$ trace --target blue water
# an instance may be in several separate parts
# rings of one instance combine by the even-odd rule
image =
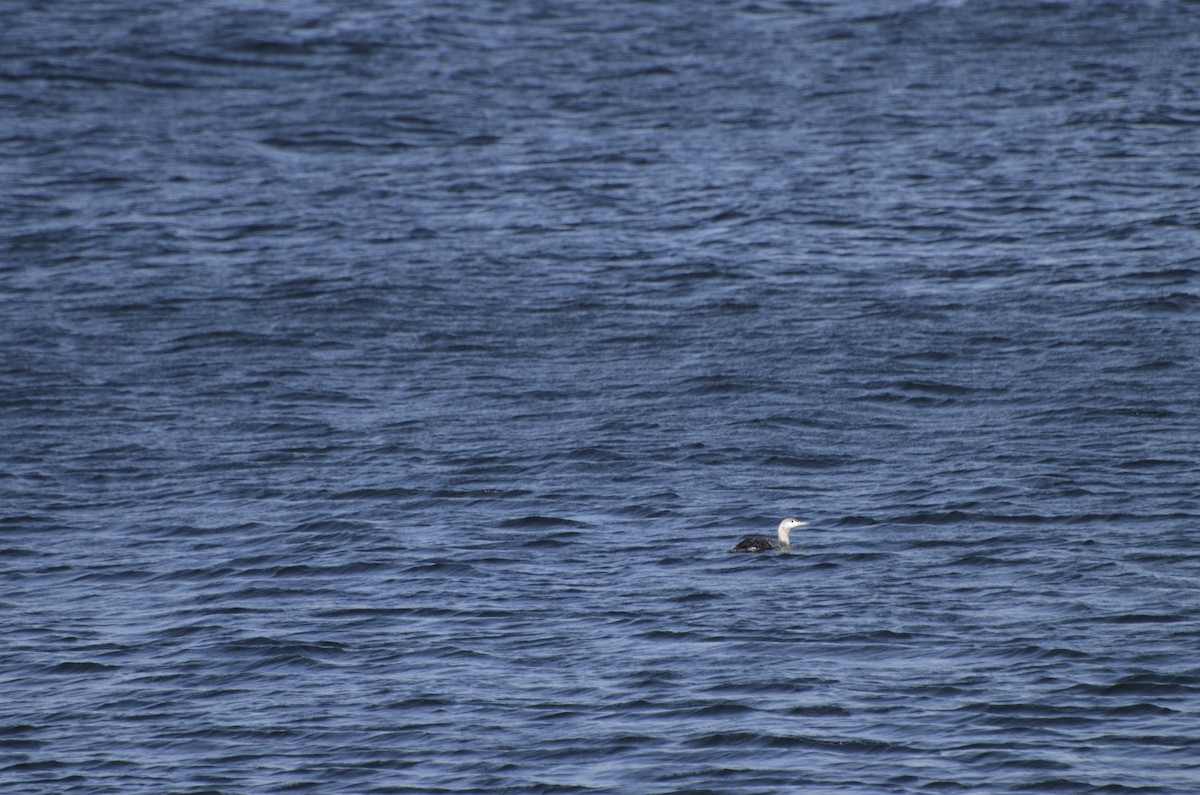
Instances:
[[[0,786],[4,793],[1195,793],[1200,787],[1200,21],[1191,2],[808,2],[731,0],[442,2],[12,2],[5,3],[0,34]],[[729,545],[792,514],[811,521],[793,554],[729,555]]]

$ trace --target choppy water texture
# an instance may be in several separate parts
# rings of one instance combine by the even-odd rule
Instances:
[[[919,793],[1195,793],[1200,776],[1200,209],[1200,20],[1188,2],[483,2],[31,2],[6,2],[0,32],[0,210],[0,779],[5,793]],[[729,555],[740,534],[770,531],[785,514],[810,519],[798,555]]]

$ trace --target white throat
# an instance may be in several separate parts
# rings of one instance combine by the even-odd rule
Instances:
[[[785,546],[790,546],[790,533],[793,528],[806,525],[809,523],[796,520],[791,518],[786,518],[779,524],[777,532],[780,543]]]

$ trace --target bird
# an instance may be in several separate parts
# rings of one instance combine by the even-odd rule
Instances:
[[[756,535],[744,537],[731,548],[729,552],[759,552],[773,549],[782,552],[790,552],[790,531],[796,527],[808,525],[808,521],[801,521],[791,517],[781,520],[777,530],[778,539],[774,539],[764,536]]]

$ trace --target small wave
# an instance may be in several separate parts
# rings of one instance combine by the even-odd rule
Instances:
[[[877,525],[879,521],[871,517],[863,515],[848,515],[838,519],[833,522],[833,526],[838,527],[865,527]]]
[[[92,673],[119,670],[119,666],[100,663],[92,661],[80,661],[76,662],[62,662],[46,668],[47,673],[54,674],[71,674]]]
[[[899,743],[857,738],[824,738],[805,735],[786,735],[747,731],[725,731],[704,734],[685,740],[685,746],[714,750],[723,749],[820,749],[853,752],[882,753],[913,752],[912,747]]]
[[[703,590],[698,591],[691,591],[670,598],[672,602],[687,604],[688,603],[699,603],[715,601],[725,598],[725,594]]]
[[[559,549],[571,546],[576,543],[575,539],[579,537],[580,533],[561,533],[553,536],[546,536],[522,542],[521,547],[529,549]]]
[[[892,521],[898,524],[927,525],[949,525],[962,523],[973,519],[972,515],[956,510],[937,512],[932,511],[920,512],[893,518]]]
[[[586,523],[579,521],[560,517],[539,515],[527,515],[503,520],[496,524],[500,527],[526,529],[538,529],[560,527],[587,527]]]
[[[1131,613],[1108,616],[1097,617],[1090,620],[1099,623],[1124,624],[1155,624],[1176,623],[1188,621],[1188,617],[1176,614],[1163,614]]]
[[[4,548],[0,548],[0,558],[11,559],[44,556],[44,552],[37,550],[19,547],[8,547]]]

